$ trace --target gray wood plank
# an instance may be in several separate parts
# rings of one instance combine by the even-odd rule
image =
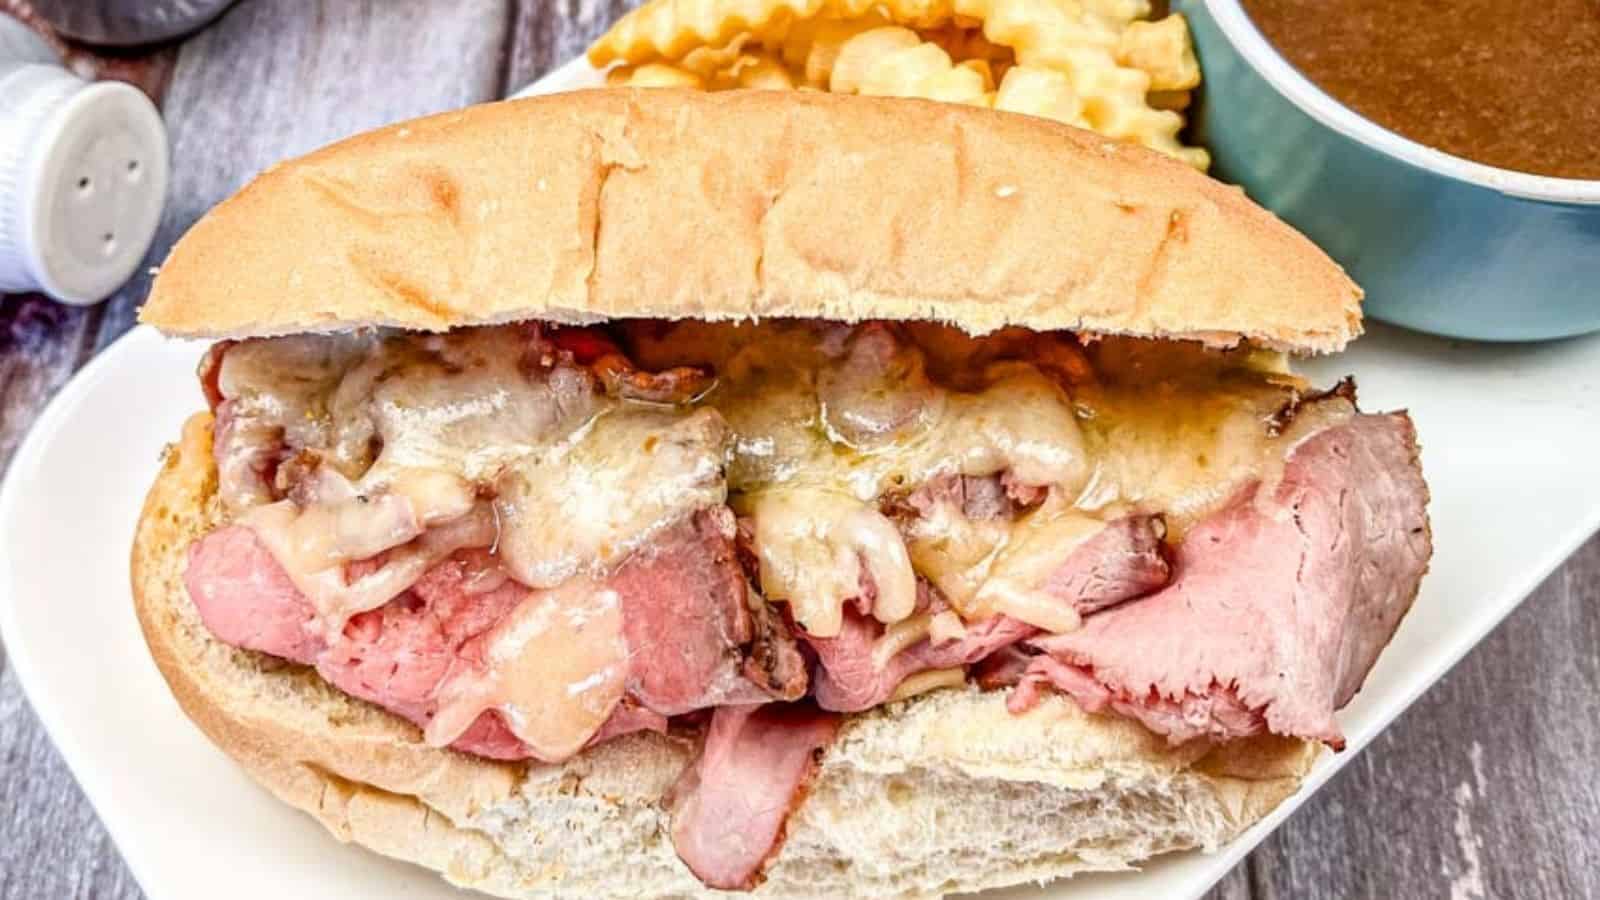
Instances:
[[[0,476],[4,473],[15,450],[38,413],[80,362],[99,314],[98,309],[66,306],[39,295],[0,296]]]
[[[638,0],[518,0],[510,31],[503,80],[503,93],[511,93],[525,86],[552,69],[583,53],[589,43],[625,12],[640,4]]]
[[[386,122],[496,97],[502,72],[509,8],[505,0],[355,2],[257,0],[242,4],[181,48],[164,106],[173,148],[173,182],[162,224],[147,262],[153,265],[200,214],[271,162]],[[0,674],[0,898],[129,898],[141,896],[122,861],[22,697],[12,673]],[[50,393],[61,385],[91,345],[104,346],[129,327],[148,286],[148,275],[137,278],[102,309],[78,311],[41,300],[5,299],[0,335],[0,459],[4,459]]]
[[[1248,863],[1241,863],[1229,872],[1210,892],[1207,896],[1207,900],[1252,900],[1251,888]]]

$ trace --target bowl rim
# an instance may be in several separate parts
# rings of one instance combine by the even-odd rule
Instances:
[[[1235,51],[1282,96],[1324,126],[1384,154],[1439,175],[1517,197],[1552,202],[1600,204],[1600,180],[1564,178],[1526,173],[1487,165],[1440,151],[1402,136],[1355,112],[1311,82],[1287,61],[1263,35],[1245,11],[1240,0],[1202,0],[1216,23]]]

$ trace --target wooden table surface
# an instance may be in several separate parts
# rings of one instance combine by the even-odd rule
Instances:
[[[1600,543],[1597,537],[1565,564],[1497,631],[1217,887],[1211,898],[1568,898],[1600,896],[1600,667]],[[207,30],[177,44],[106,60],[74,52],[76,66],[137,82],[162,104],[173,147],[173,177],[167,209],[148,262],[153,265],[200,214],[270,163],[382,123],[503,96],[576,54],[630,3],[613,0],[245,0]],[[136,898],[142,893],[28,706],[0,648],[0,898]],[[150,281],[143,273],[106,304],[88,309],[60,306],[38,296],[0,299],[0,468],[44,404],[77,368],[129,328]],[[0,0],[0,8],[22,9],[25,0]]]

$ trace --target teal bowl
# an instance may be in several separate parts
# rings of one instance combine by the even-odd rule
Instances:
[[[1213,153],[1213,175],[1243,187],[1251,197],[1303,231],[1335,258],[1368,293],[1364,308],[1374,318],[1433,334],[1489,341],[1542,340],[1600,331],[1600,181],[1552,178],[1491,167],[1428,148],[1381,127],[1339,103],[1302,76],[1265,40],[1236,0],[1173,0],[1171,7],[1187,16],[1206,81],[1191,115],[1197,139]]]

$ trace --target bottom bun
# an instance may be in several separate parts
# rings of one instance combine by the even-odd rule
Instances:
[[[191,418],[179,444],[169,449],[139,521],[131,565],[137,613],[153,656],[183,709],[210,738],[280,799],[309,813],[339,839],[436,870],[458,885],[509,898],[563,896],[647,897],[711,895],[674,855],[661,798],[695,750],[690,735],[631,734],[592,749],[562,765],[494,762],[427,746],[413,725],[330,687],[312,670],[222,644],[203,627],[181,581],[188,546],[220,521],[209,415]],[[946,689],[848,718],[788,828],[788,839],[756,894],[764,896],[932,896],[1049,879],[1087,870],[1122,870],[1156,854],[1191,848],[1216,849],[1295,791],[1319,749],[1305,742],[1264,736],[1215,748],[1196,742],[1175,748],[1131,721],[1086,714],[1065,699],[1049,697],[1026,716],[1008,714],[1004,692]]]

